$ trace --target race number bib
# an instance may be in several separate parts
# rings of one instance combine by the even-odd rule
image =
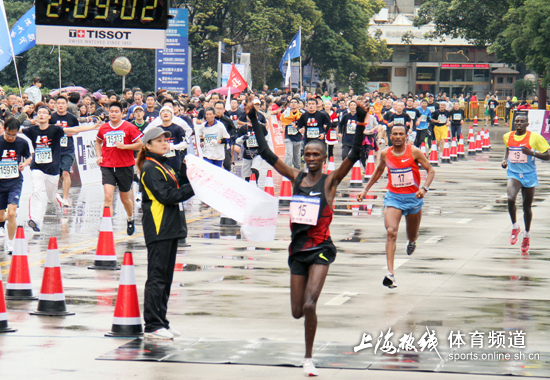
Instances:
[[[336,130],[332,129],[331,131],[330,129],[329,135],[329,139],[334,141],[337,140],[337,134]]]
[[[211,134],[209,135],[205,135],[204,143],[206,147],[213,147],[214,145],[214,140],[217,140],[217,134]]]
[[[462,115],[460,113],[456,113],[454,114],[453,115],[453,120],[458,121],[462,120]]]
[[[509,147],[509,154],[510,162],[513,163],[527,163],[528,161],[527,155],[525,155],[522,151],[523,147]]]
[[[347,134],[355,134],[356,128],[356,122],[349,121],[347,127],[347,131],[346,129]]]
[[[256,137],[251,135],[247,141],[247,147],[250,148],[256,148],[258,147],[258,143]]]
[[[292,125],[288,125],[287,134],[290,135],[294,135],[298,134],[298,131],[296,127]]]
[[[414,111],[408,111],[406,112],[407,114],[411,119],[411,120],[415,120],[416,116],[416,112]]]
[[[314,127],[310,128],[307,128],[307,138],[314,139],[312,138],[317,138],[320,136],[319,129],[320,128]]]
[[[63,147],[67,147],[68,145],[68,135],[67,137],[66,135],[62,137],[60,141],[60,146]]]
[[[291,223],[294,223],[310,225],[317,225],[319,211],[320,209],[320,198],[312,197],[298,196],[294,195],[296,196],[292,196],[290,206],[290,217]]]
[[[18,178],[19,176],[19,172],[18,163],[15,161],[11,161],[3,162],[5,161],[0,161],[0,179],[9,179]]]
[[[416,140],[417,132],[415,131],[411,131],[409,135],[409,141],[414,142]]]
[[[116,147],[116,142],[124,143],[125,132],[121,131],[110,131],[105,134],[105,143],[107,148],[111,148]]]
[[[164,157],[175,157],[176,155],[176,151],[173,149],[169,150],[165,155],[164,153]]]
[[[430,111],[432,113],[436,112],[435,111],[435,106],[430,106],[428,107],[427,107]]]
[[[447,116],[445,115],[439,115],[438,119],[438,123],[446,123],[447,121]]]
[[[494,109],[495,107],[495,105],[494,104],[490,104],[490,109]]]
[[[414,185],[414,178],[412,168],[408,166],[408,168],[397,169],[393,169],[390,171],[391,175],[392,186],[396,188],[406,187]]]
[[[404,126],[405,124],[405,119],[403,118],[394,118],[394,125],[399,126]]]
[[[426,122],[427,120],[427,115],[421,115],[420,119],[422,123],[423,122]]]
[[[36,148],[35,153],[35,162],[38,164],[45,164],[52,163],[52,153],[51,148],[47,147],[43,148]]]

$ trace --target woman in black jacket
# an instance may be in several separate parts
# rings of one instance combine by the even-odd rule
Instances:
[[[167,138],[171,134],[158,126],[146,132],[142,140],[144,145],[139,153],[136,164],[141,174],[140,181],[140,191],[142,195],[142,206],[143,214],[142,223],[148,255],[148,274],[145,286],[144,312],[145,328],[145,337],[151,339],[172,339],[176,336],[180,336],[179,332],[170,328],[169,322],[166,318],[167,307],[174,270],[178,240],[187,237],[182,214],[180,211],[180,203],[192,197],[194,193],[184,172],[179,183],[175,172],[166,164],[167,158],[163,156],[169,149]]]

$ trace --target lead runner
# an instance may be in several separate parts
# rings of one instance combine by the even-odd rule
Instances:
[[[322,290],[330,265],[336,258],[336,248],[331,240],[329,228],[333,215],[332,207],[337,187],[360,157],[364,133],[366,112],[361,106],[357,108],[358,121],[355,136],[351,150],[338,169],[328,175],[322,173],[323,164],[326,159],[326,146],[323,141],[316,139],[309,141],[304,148],[304,158],[309,172],[305,173],[287,165],[270,150],[266,142],[263,129],[258,121],[255,109],[249,104],[246,109],[258,142],[260,155],[282,175],[288,178],[293,183],[293,195],[290,206],[291,232],[291,240],[288,263],[291,271],[291,296],[292,316],[297,319],[305,315],[305,341],[306,349],[303,366],[304,376],[319,376],[312,359],[312,351],[317,325],[316,304]]]
[[[401,125],[392,127],[390,138],[393,146],[381,151],[379,164],[365,188],[357,197],[357,201],[362,201],[370,189],[380,178],[386,166],[388,167],[388,180],[387,191],[384,198],[384,214],[385,226],[387,231],[386,250],[388,273],[383,280],[383,285],[393,289],[397,286],[394,275],[394,261],[396,246],[396,242],[399,225],[402,215],[406,218],[407,235],[409,242],[407,246],[407,254],[411,255],[416,248],[416,241],[418,236],[422,213],[423,200],[435,176],[435,171],[421,151],[414,146],[406,144],[407,138],[406,127]],[[420,188],[420,176],[418,165],[419,163],[428,171],[424,186]]]

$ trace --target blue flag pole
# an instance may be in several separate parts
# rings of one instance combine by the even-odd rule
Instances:
[[[20,95],[22,98],[22,93],[19,76],[17,67],[16,62],[12,40],[10,36],[10,32],[4,5],[4,0],[0,0],[0,3],[1,13],[0,17],[3,17],[4,24],[6,29],[6,34],[4,34],[8,37],[9,43],[9,49],[11,53],[14,64],[17,80]]]
[[[302,96],[303,90],[303,72],[302,74],[303,69],[302,64],[302,58],[301,49],[300,50],[300,97]],[[299,30],[300,48],[301,48],[301,27],[300,25]]]

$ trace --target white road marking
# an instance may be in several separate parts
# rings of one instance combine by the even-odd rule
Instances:
[[[466,224],[473,220],[474,219],[462,219],[456,222],[458,224]]]
[[[492,210],[493,208],[493,206],[491,205],[487,205],[483,207],[482,210]]]
[[[394,269],[396,269],[400,267],[402,265],[410,260],[410,259],[406,258],[408,259],[394,259]],[[386,265],[383,269],[388,269]]]
[[[446,236],[433,236],[424,242],[424,244],[435,244],[444,238]]]
[[[358,293],[348,292],[346,291],[330,300],[323,305],[335,306],[339,306],[351,299],[351,296],[355,296],[359,294]]]

